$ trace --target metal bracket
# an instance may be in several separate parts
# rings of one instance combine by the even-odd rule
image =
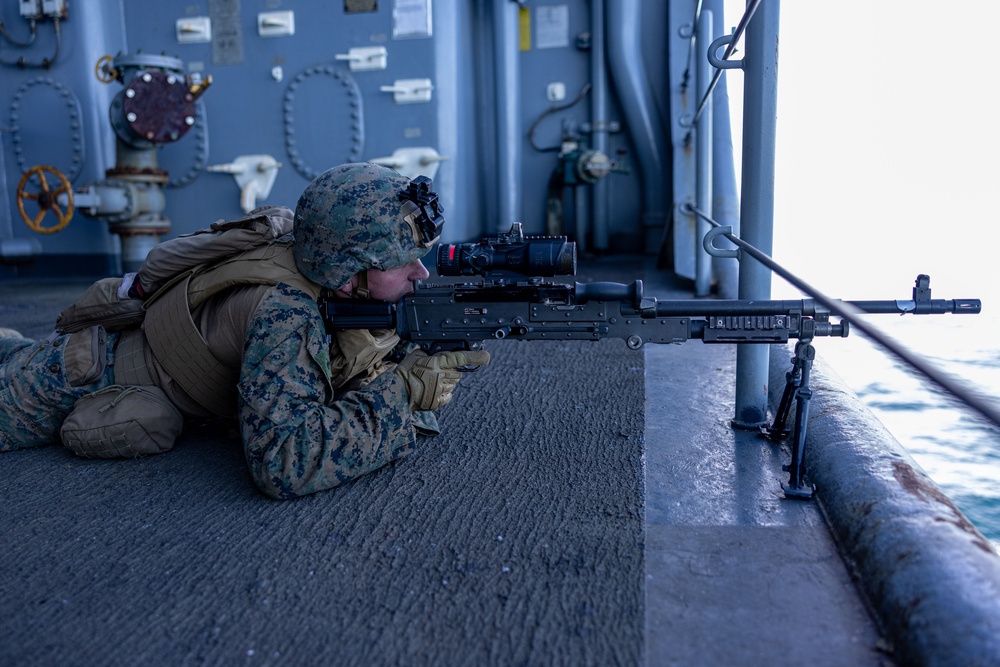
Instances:
[[[384,165],[394,169],[407,178],[413,179],[422,174],[432,179],[436,177],[439,163],[449,158],[441,155],[432,147],[403,147],[395,150],[391,156],[373,158],[367,161],[374,163]]]
[[[742,255],[739,248],[720,248],[714,245],[714,241],[718,236],[732,234],[734,227],[726,225],[720,225],[707,232],[702,240],[703,247],[710,256],[722,258],[733,258],[740,260]],[[700,215],[696,206],[690,201],[685,201],[679,205],[678,210],[682,215],[689,216],[696,218],[701,217],[705,217],[703,213]]]
[[[258,34],[261,37],[291,36],[295,34],[295,18],[294,11],[273,11],[259,13],[257,18]]]
[[[186,44],[197,43],[210,43],[212,40],[212,35],[211,18],[206,16],[190,17],[177,19],[175,24],[176,38],[177,42]]]
[[[244,213],[248,213],[257,206],[257,199],[264,199],[269,195],[278,171],[282,164],[269,155],[248,155],[236,157],[232,163],[208,166],[206,171],[218,173],[227,173],[233,175],[241,191],[240,204]]]
[[[726,46],[731,42],[735,35],[731,34],[722,36],[713,41],[710,45],[707,53],[709,62],[718,69],[742,69],[744,64],[744,59],[732,60],[725,60],[718,57],[718,52],[721,47]]]
[[[733,232],[733,227],[727,225],[714,228],[705,234],[703,241],[703,246],[706,252],[711,256],[721,258],[733,258],[739,260],[741,259],[741,253],[739,248],[720,248],[714,245],[714,241],[718,236],[732,234]]]
[[[359,71],[382,70],[386,69],[387,65],[387,49],[383,46],[376,46],[374,47],[358,47],[350,48],[348,54],[336,54],[335,59],[341,61],[348,61],[350,71]]]
[[[430,102],[433,88],[433,85],[430,79],[401,79],[395,81],[392,85],[380,86],[380,92],[393,92],[395,104],[422,103]]]

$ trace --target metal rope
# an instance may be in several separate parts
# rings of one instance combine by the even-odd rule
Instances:
[[[742,36],[754,14],[758,8],[762,0],[753,0],[752,4],[748,4],[746,11],[741,18],[725,51],[722,60],[728,60],[734,51],[737,43]],[[721,77],[723,70],[717,68],[702,99],[699,104],[691,124],[693,126],[697,125],[698,121],[706,106],[708,101]]]
[[[966,406],[979,414],[996,428],[1000,429],[1000,409],[995,400],[980,393],[974,388],[924,360],[863,318],[864,312],[850,304],[828,297],[780,265],[768,255],[731,233],[722,234],[745,252],[801,291],[809,295],[831,312],[847,321],[885,350],[915,370]],[[723,227],[691,203],[683,205],[687,211],[696,215],[715,227]]]
[[[703,0],[698,0],[691,25],[691,36],[689,40],[689,44],[687,56],[687,61],[682,79],[681,90],[686,91],[688,85],[691,77],[691,67],[694,55],[697,26],[699,22],[702,9]]]

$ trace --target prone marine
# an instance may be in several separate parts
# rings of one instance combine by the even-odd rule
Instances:
[[[86,457],[133,457],[169,451],[186,423],[213,416],[236,417],[252,481],[268,497],[287,499],[335,487],[388,464],[415,450],[417,433],[437,433],[434,411],[451,401],[462,367],[487,365],[490,355],[484,351],[428,353],[402,344],[394,331],[351,330],[328,333],[316,301],[320,296],[395,301],[412,292],[414,282],[429,277],[421,259],[440,238],[444,217],[427,178],[410,180],[385,167],[364,162],[337,166],[321,174],[304,191],[294,212],[284,207],[260,207],[238,221],[216,223],[211,229],[172,239],[154,248],[136,276],[100,281],[59,318],[56,334],[35,342],[9,329],[0,331],[0,452],[61,442],[73,452]],[[84,311],[102,316],[65,321]]]

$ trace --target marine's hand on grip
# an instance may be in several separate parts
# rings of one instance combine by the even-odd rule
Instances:
[[[441,352],[431,355],[421,350],[415,350],[407,355],[398,365],[395,372],[405,381],[411,410],[435,410],[449,402],[461,376],[460,367],[481,366],[489,364],[490,356],[486,350]]]

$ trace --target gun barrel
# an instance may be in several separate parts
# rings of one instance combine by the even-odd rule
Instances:
[[[775,315],[793,312],[806,316],[828,314],[829,310],[812,298],[797,300],[733,300],[687,299],[658,301],[650,298],[645,301],[655,303],[655,316],[660,317],[731,315]],[[879,314],[977,314],[981,312],[981,301],[977,299],[923,299],[911,300],[841,301],[866,313]],[[638,309],[644,303],[642,280],[628,284],[611,282],[575,283],[574,290],[576,303],[582,304],[594,301],[605,301],[627,303]]]
[[[896,300],[852,301],[846,302],[866,313],[879,314],[946,314],[950,313],[959,314],[979,314],[981,310],[981,299],[926,299],[924,300]]]
[[[657,317],[678,316],[744,315],[773,315],[797,312],[807,317],[830,312],[813,299],[791,300],[726,300],[693,299],[660,301],[655,304]],[[977,299],[935,299],[931,300],[892,300],[848,301],[842,302],[866,313],[877,314],[978,314],[981,310],[981,301]]]

